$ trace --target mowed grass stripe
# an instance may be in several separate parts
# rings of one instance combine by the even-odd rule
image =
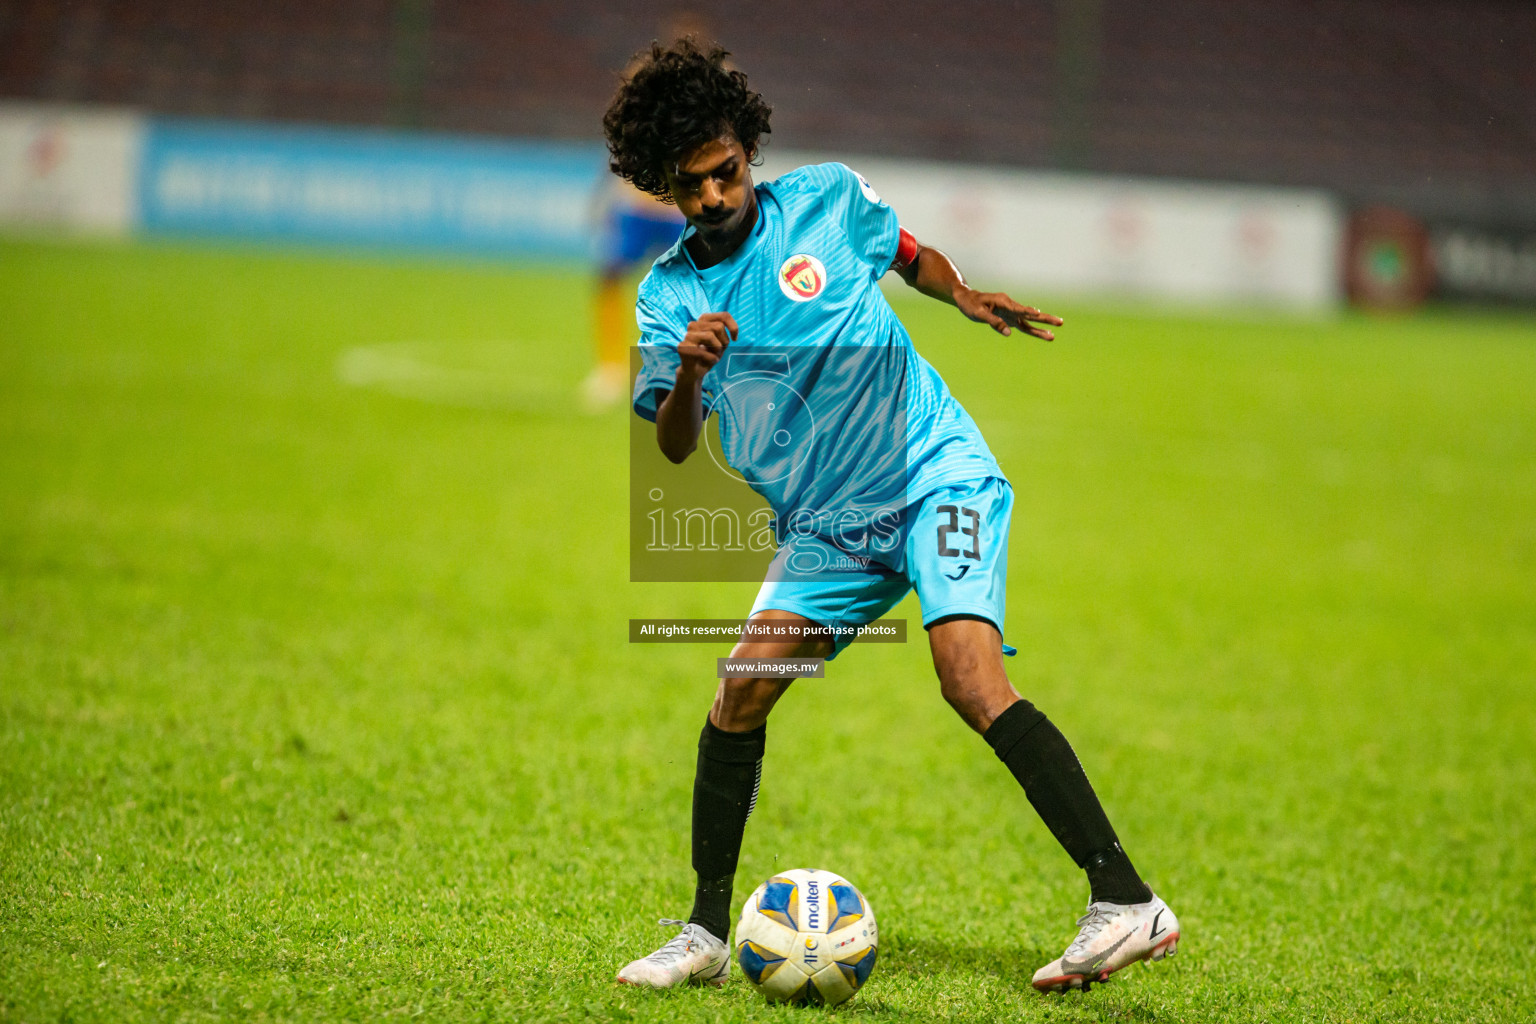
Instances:
[[[634,585],[626,582],[626,416],[582,416],[570,400],[588,362],[588,283],[573,272],[149,245],[119,246],[0,241],[0,1020],[371,1019],[784,1020],[738,981],[718,992],[636,993],[610,983],[616,967],[667,937],[653,920],[686,912],[692,754],[720,648],[625,644],[629,617],[744,615],[752,584]],[[1018,493],[1010,553],[1010,674],[1071,736],[1137,864],[1182,917],[1180,957],[1069,1001],[1038,998],[1027,979],[1069,940],[1086,888],[989,750],[942,705],[914,619],[914,644],[857,648],[788,696],[773,717],[761,800],[748,832],[736,899],[776,869],[813,865],[844,872],[868,894],[882,920],[881,966],[847,1012],[897,1020],[1518,1020],[1536,1015],[1527,951],[1535,926],[1532,736],[1536,727],[1536,323],[1516,315],[1435,311],[1411,318],[1309,321],[1130,315],[1026,296],[1069,321],[1055,344],[996,338],[937,304],[898,299],[915,339],[979,422]],[[486,375],[473,403],[424,402],[344,380],[345,353],[363,349],[439,359],[456,380]]]

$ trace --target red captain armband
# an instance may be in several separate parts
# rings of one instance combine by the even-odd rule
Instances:
[[[909,267],[917,257],[919,250],[919,245],[915,237],[904,228],[900,228],[898,247],[891,268],[899,270]]]

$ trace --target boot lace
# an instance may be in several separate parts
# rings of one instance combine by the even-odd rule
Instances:
[[[697,950],[699,946],[694,927],[688,925],[684,920],[661,918],[658,923],[663,926],[678,927],[682,929],[676,936],[646,959],[662,966],[670,966]]]
[[[1070,960],[1087,951],[1098,936],[1113,920],[1116,915],[1112,909],[1098,904],[1091,904],[1084,915],[1077,920],[1077,924],[1081,930],[1070,946],[1065,957]]]

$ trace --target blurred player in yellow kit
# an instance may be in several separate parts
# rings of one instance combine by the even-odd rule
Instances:
[[[594,308],[596,365],[582,385],[581,398],[588,409],[596,411],[628,401],[630,389],[628,349],[635,339],[634,294],[629,277],[675,244],[685,223],[675,207],[644,193],[623,180],[610,176],[611,185],[605,185],[602,199],[599,276]]]
[[[636,339],[634,308],[635,295],[629,279],[676,243],[686,223],[677,208],[617,177],[605,176],[599,215],[599,274],[594,306],[594,367],[580,389],[582,402],[590,412],[628,403],[631,381],[627,352]],[[666,40],[703,39],[708,35],[707,26],[699,13],[683,8],[672,12],[659,37]],[[627,82],[643,62],[633,59],[621,75]]]

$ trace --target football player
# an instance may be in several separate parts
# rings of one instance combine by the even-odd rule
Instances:
[[[803,167],[767,183],[754,183],[751,167],[769,130],[770,108],[719,50],[683,40],[666,49],[656,44],[617,93],[603,120],[613,171],[638,189],[675,205],[687,224],[679,241],[653,265],[636,302],[643,364],[632,389],[635,412],[655,424],[658,445],[679,464],[695,450],[706,416],[717,415],[724,454],[774,510],[778,547],[733,658],[837,657],[856,627],[879,617],[915,588],[943,697],[1004,762],[1056,839],[1087,876],[1091,901],[1067,950],[1036,973],[1033,986],[1043,991],[1085,988],[1134,961],[1161,958],[1175,951],[1180,925],[1133,867],[1069,743],[1049,718],[1015,690],[1004,671],[1004,600],[1012,489],[973,421],[922,357],[877,284],[886,273],[999,333],[1051,340],[1062,320],[1000,293],[973,290],[947,255],[913,237],[865,180],[840,163]],[[692,812],[692,865],[698,877],[693,911],[672,940],[618,972],[623,983],[659,987],[726,980],[730,898],[746,823],[756,799],[769,714],[790,683],[781,677],[721,680],[699,740]],[[753,634],[764,621],[796,629],[789,639]]]

